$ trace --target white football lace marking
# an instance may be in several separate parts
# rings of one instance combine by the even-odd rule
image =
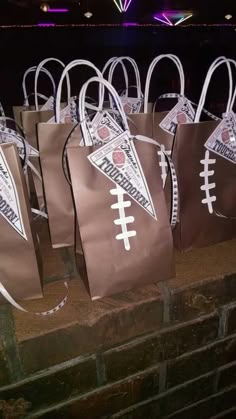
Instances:
[[[163,187],[165,187],[165,185],[167,177],[168,170],[168,165],[165,154],[163,153],[165,153],[169,156],[171,156],[171,150],[167,150],[165,149],[165,145],[161,145],[161,148],[158,152],[158,156],[160,156],[159,167],[160,165],[161,171],[161,176],[163,184]]]
[[[125,208],[127,208],[131,206],[131,201],[127,200],[128,201],[124,201],[124,197],[125,193],[123,189],[117,185],[116,189],[112,189],[110,190],[110,194],[114,196],[117,196],[118,200],[118,202],[112,205],[111,204],[111,209],[118,209],[119,211],[119,219],[114,220],[114,224],[118,226],[121,226],[122,233],[118,234],[116,237],[117,240],[123,240],[124,242],[124,246],[127,251],[129,251],[131,247],[129,239],[132,237],[136,236],[136,230],[130,231],[127,230],[127,224],[133,223],[135,218],[131,216],[126,218],[125,213]]]
[[[213,183],[209,183],[209,177],[214,175],[214,170],[209,170],[209,165],[214,164],[216,163],[216,159],[209,159],[210,153],[208,150],[205,153],[205,158],[199,162],[203,165],[204,165],[204,171],[200,173],[200,177],[204,177],[204,185],[202,185],[200,189],[205,192],[205,194],[206,198],[205,198],[201,201],[203,204],[207,204],[209,213],[213,214],[213,207],[212,203],[216,201],[216,196],[214,195],[211,196],[210,191],[216,187],[216,185],[213,181]]]

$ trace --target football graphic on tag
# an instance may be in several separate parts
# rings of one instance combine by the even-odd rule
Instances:
[[[176,117],[177,121],[178,124],[185,123],[187,122],[187,118],[185,113],[180,111],[178,112]]]
[[[227,128],[224,128],[222,131],[221,135],[222,141],[226,144],[228,144],[230,141],[230,137],[229,132]]]
[[[127,114],[133,113],[132,112],[132,105],[130,103],[126,103],[123,108],[124,108],[124,112]]]
[[[64,122],[67,123],[71,123],[72,122],[71,117],[71,115],[70,114],[66,114],[65,117]]]
[[[118,168],[122,168],[124,165],[126,161],[126,156],[124,152],[119,148],[117,148],[113,151],[112,156],[113,162]]]
[[[110,140],[110,130],[105,126],[101,126],[103,127],[98,128],[97,133],[100,139],[104,142],[106,142]]]

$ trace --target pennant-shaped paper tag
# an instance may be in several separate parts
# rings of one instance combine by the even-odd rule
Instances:
[[[236,164],[236,115],[232,112],[223,115],[223,119],[221,122],[213,132],[205,144],[205,147],[210,151],[235,164]]]
[[[130,140],[127,130],[120,135],[101,147],[95,152],[88,156],[89,161],[101,172],[113,182],[120,187],[137,203],[150,215],[154,218],[157,219],[156,213],[150,192],[137,154],[132,140]]]
[[[105,111],[97,114],[92,121],[89,130],[92,139],[93,145],[102,145],[107,143],[122,133],[122,129],[115,120],[110,114],[109,112]]]
[[[120,97],[123,107],[123,108],[126,114],[131,114],[140,113],[141,108],[142,104],[142,100],[141,100],[138,98],[131,98],[123,96]]]
[[[55,103],[53,95],[52,97],[51,95],[48,99],[40,109],[40,111],[53,110],[54,110],[54,103]]]
[[[11,172],[3,152],[0,148],[0,213],[15,231],[19,234],[26,240],[27,240],[20,207],[19,200],[15,183]]]
[[[60,114],[60,123],[66,123],[77,122],[77,115],[76,104],[74,100],[71,100],[71,101],[65,108],[61,109]],[[53,117],[46,122],[48,123],[55,123],[55,117]]]
[[[1,124],[0,125],[0,144],[5,143],[10,143],[12,142],[16,144],[18,151],[19,155],[23,160],[25,156],[25,148],[26,146],[27,148],[28,155],[31,157],[39,157],[39,152],[26,141],[19,133],[14,130],[7,128]],[[24,146],[25,143],[25,147]]]
[[[163,130],[173,135],[175,135],[176,129],[178,124],[186,123],[190,123],[194,121],[195,113],[195,111],[192,106],[190,102],[185,98],[180,98],[178,102],[173,108],[166,116],[161,122],[159,125]]]

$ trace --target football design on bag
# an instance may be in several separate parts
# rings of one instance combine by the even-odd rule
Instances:
[[[117,202],[111,206],[112,210],[117,209],[119,210],[119,218],[114,220],[114,224],[121,227],[122,233],[118,234],[116,237],[117,240],[124,240],[124,246],[126,251],[129,251],[131,248],[129,238],[136,236],[136,231],[127,231],[127,224],[134,223],[134,217],[126,217],[125,212],[125,208],[131,207],[131,200],[124,200],[124,195],[126,195],[125,191],[121,187],[117,185],[116,189],[110,189],[110,194],[117,197]],[[121,168],[125,165],[126,161],[126,156],[123,150],[118,147],[113,151],[112,155],[112,159],[114,164],[117,168]]]
[[[113,163],[119,168],[122,168],[125,164],[126,160],[126,156],[124,152],[124,151],[119,148],[117,148],[113,151],[112,156]]]
[[[110,134],[110,130],[105,126],[103,126],[98,128],[97,133],[100,139],[105,143],[109,141],[111,136]]]
[[[161,169],[161,176],[163,184],[163,188],[165,187],[166,179],[167,179],[168,169],[168,165],[165,154],[164,153],[171,157],[172,151],[170,150],[166,150],[164,145],[162,143],[161,148],[158,152],[159,160],[159,165]]]
[[[123,108],[125,113],[128,114],[132,113],[132,105],[129,103],[125,103],[127,104],[124,104]]]
[[[203,171],[198,175],[203,179],[204,183],[201,187],[200,189],[205,192],[205,197],[201,202],[206,205],[207,205],[209,213],[211,214],[214,212],[213,207],[213,202],[216,202],[216,195],[214,195],[214,190],[216,187],[216,183],[211,181],[210,178],[214,175],[215,171],[214,171],[213,167],[209,167],[216,164],[216,159],[212,158],[210,158],[210,154],[209,150],[206,150],[204,159],[200,161],[201,165],[203,165]]]
[[[180,111],[178,112],[176,117],[177,121],[178,124],[185,123],[187,122],[187,118],[185,113]]]
[[[132,237],[135,237],[137,233],[136,232],[135,230],[131,231],[128,231],[127,225],[133,223],[134,221],[134,217],[132,216],[127,217],[125,213],[125,208],[131,207],[131,201],[129,200],[124,200],[124,196],[127,194],[125,192],[118,184],[116,188],[110,190],[110,194],[114,196],[117,196],[117,203],[111,205],[111,209],[120,211],[119,212],[119,218],[118,218],[114,220],[114,224],[121,227],[121,231],[122,231],[120,234],[116,235],[116,240],[123,240],[124,244],[125,250],[128,251],[131,249],[130,240],[128,240]]]
[[[224,128],[221,135],[222,141],[226,144],[228,144],[230,141],[230,134],[228,128]]]

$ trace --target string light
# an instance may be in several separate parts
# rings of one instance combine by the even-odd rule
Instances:
[[[68,13],[69,11],[69,9],[67,8],[48,8],[48,12],[51,13]]]
[[[123,27],[123,24],[107,24],[103,23],[101,24],[55,24],[55,26],[53,27],[60,28],[76,28],[80,27],[87,28],[85,27],[101,28],[108,27],[119,28]],[[178,27],[178,29],[197,28],[217,28],[221,27],[228,28],[232,28],[236,29],[236,24],[189,24],[187,25],[182,25]],[[25,29],[36,28],[39,26],[37,25],[0,25],[0,29]],[[147,24],[138,24],[138,23],[134,26],[138,27],[155,28],[159,28],[168,30],[168,25],[164,26],[160,24],[153,23]]]

